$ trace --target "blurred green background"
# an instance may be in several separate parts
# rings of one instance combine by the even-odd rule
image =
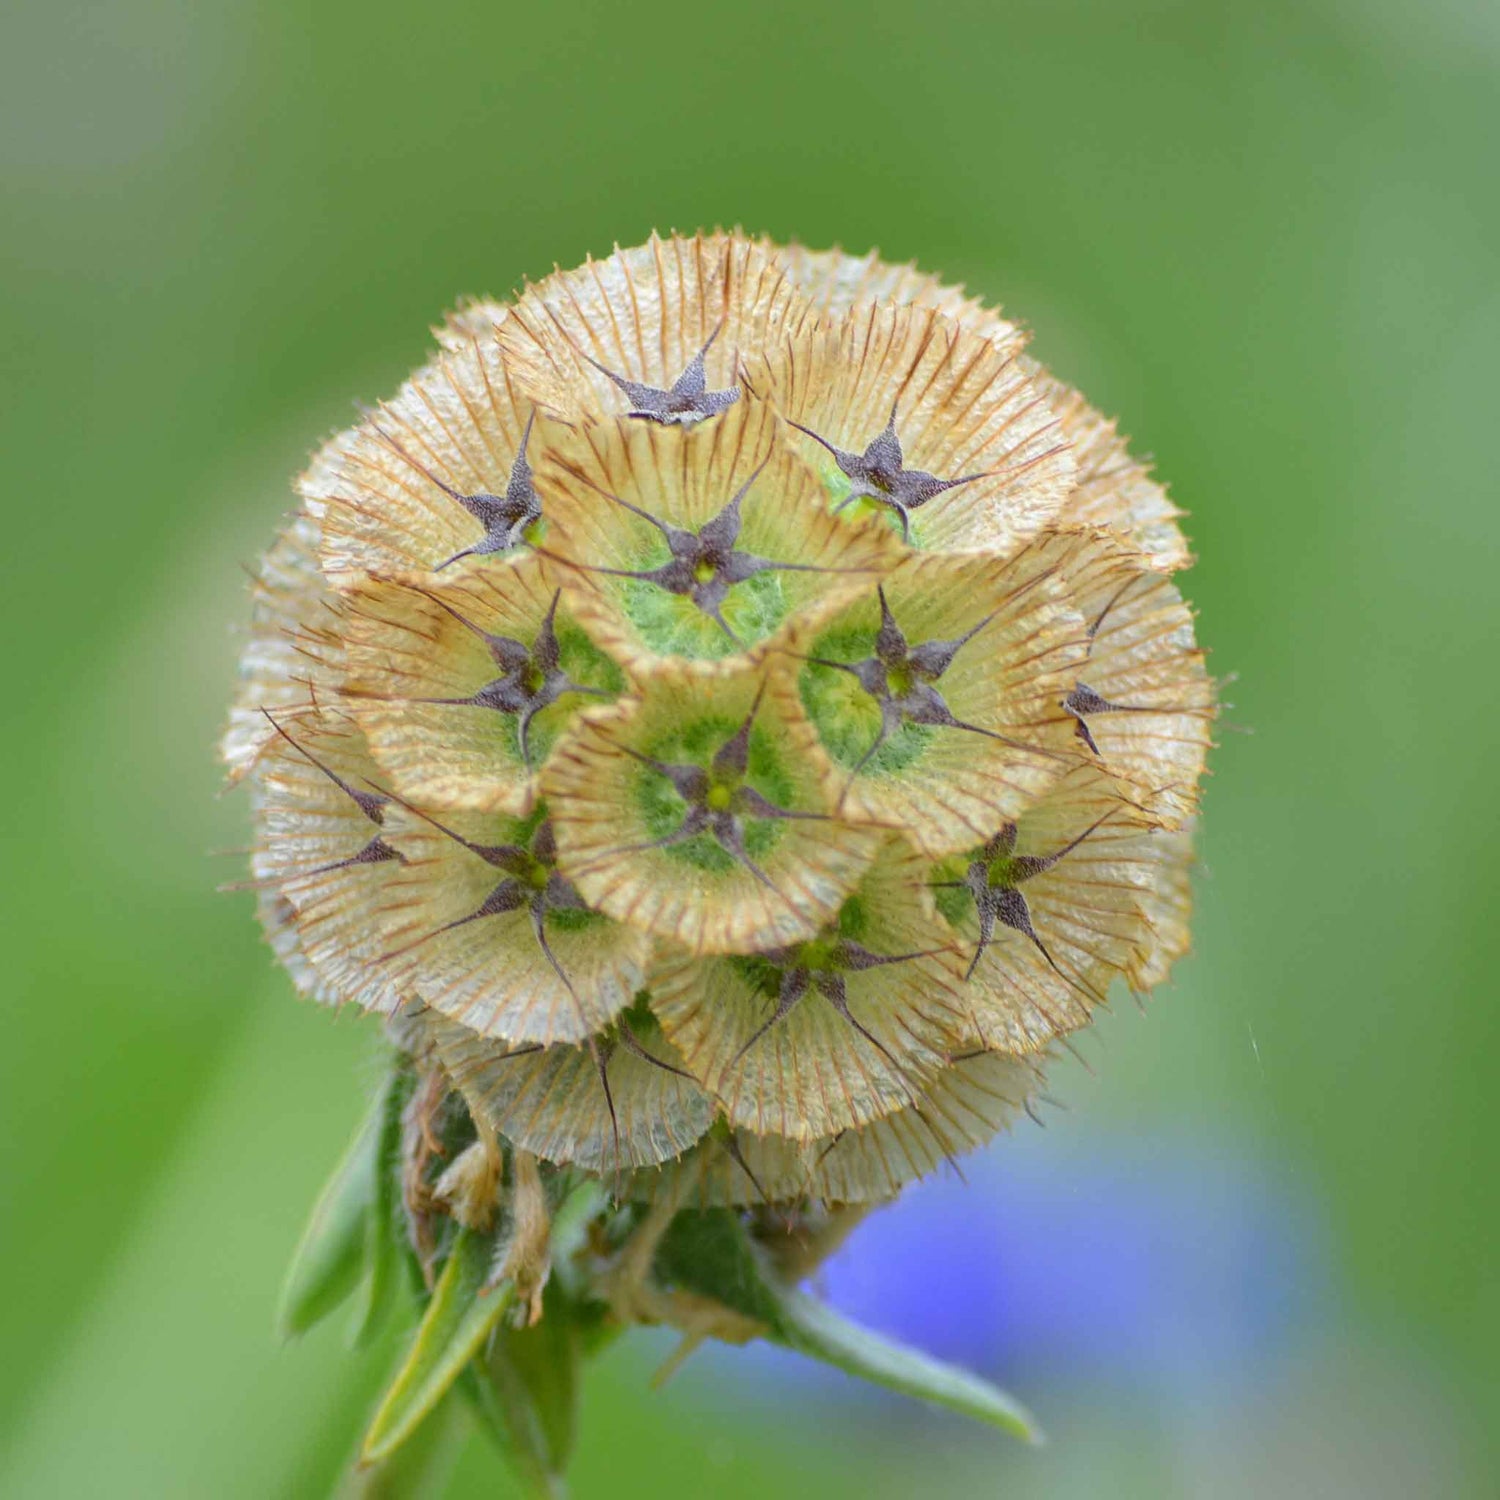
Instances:
[[[1193,1377],[1146,1394],[1130,1361],[1048,1349],[1052,1307],[997,1366],[1053,1431],[1040,1452],[819,1385],[782,1400],[785,1365],[693,1363],[661,1394],[645,1388],[660,1342],[626,1342],[591,1377],[575,1491],[586,1496],[1493,1494],[1500,1300],[1496,1263],[1496,952],[1495,471],[1500,13],[1481,0],[1326,0],[1258,5],[1057,3],[454,4],[23,0],[0,21],[0,429],[5,465],[4,1018],[0,1068],[0,1494],[278,1497],[326,1492],[362,1420],[379,1367],[346,1354],[336,1325],[282,1348],[270,1334],[276,1286],[311,1197],[355,1121],[373,1067],[372,1029],[297,1005],[260,944],[246,898],[214,894],[244,836],[242,803],[218,798],[212,747],[246,606],[241,569],[270,538],[308,449],[424,358],[427,326],[462,292],[494,292],[659,228],[723,222],[920,261],[966,282],[1033,326],[1040,355],[1123,421],[1171,483],[1202,561],[1185,579],[1218,673],[1239,672],[1208,796],[1196,955],[1144,1017],[1122,1004],[1052,1090],[1068,1106],[1041,1146],[1002,1141],[1065,1198],[1126,1140],[1146,1164],[1187,1148],[1273,1183],[1271,1217],[1299,1216],[1300,1259],[1273,1267],[1205,1221],[1182,1241],[1216,1285],[1254,1284],[1253,1307]],[[1107,1214],[1065,1260],[1130,1283],[1152,1266],[1120,1268]],[[958,1295],[931,1251],[898,1268],[905,1296]],[[509,1493],[478,1442],[453,1477],[454,1495]]]

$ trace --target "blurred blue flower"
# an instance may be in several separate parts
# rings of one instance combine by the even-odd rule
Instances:
[[[1065,1130],[1023,1130],[962,1164],[965,1180],[950,1171],[917,1186],[896,1203],[873,1214],[820,1272],[813,1289],[849,1316],[924,1350],[1001,1378],[1017,1389],[1094,1380],[1154,1387],[1173,1399],[1194,1395],[1208,1383],[1226,1394],[1328,1323],[1331,1280],[1322,1227],[1312,1198],[1264,1162],[1238,1151],[1179,1137],[1065,1139]],[[800,1389],[842,1378],[766,1349],[761,1361],[725,1363],[724,1376],[741,1382],[765,1373],[764,1359],[775,1360],[779,1389],[796,1370]]]

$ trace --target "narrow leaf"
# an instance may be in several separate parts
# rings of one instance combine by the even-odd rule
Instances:
[[[295,1252],[284,1283],[277,1315],[277,1328],[283,1338],[306,1332],[342,1303],[357,1287],[364,1262],[367,1218],[375,1192],[374,1177],[379,1114],[378,1106],[370,1113],[321,1192]]]
[[[416,1429],[454,1383],[514,1299],[514,1285],[507,1280],[485,1291],[493,1248],[491,1237],[463,1230],[458,1233],[406,1359],[379,1406],[361,1448],[361,1462],[374,1463],[386,1458]]]
[[[350,1331],[350,1344],[357,1349],[366,1347],[383,1327],[396,1300],[399,1285],[402,1227],[399,1221],[399,1184],[402,1113],[414,1086],[414,1073],[403,1059],[391,1068],[378,1103],[378,1134],[375,1147],[372,1200],[366,1217],[364,1253],[365,1280]]]
[[[486,1366],[472,1365],[465,1371],[458,1387],[468,1396],[474,1414],[528,1497],[538,1500],[551,1500],[566,1493],[561,1475],[552,1468],[538,1423],[523,1394],[512,1389],[503,1371],[499,1377]]]
[[[653,1270],[661,1283],[693,1290],[761,1323],[767,1338],[865,1380],[950,1409],[1004,1429],[1036,1444],[1043,1438],[1031,1414],[1003,1391],[974,1375],[889,1340],[849,1320],[786,1283],[770,1269],[765,1253],[754,1243],[740,1218],[727,1209],[686,1210],[676,1215],[657,1252]]]
[[[514,1427],[523,1428],[526,1441],[535,1449],[547,1473],[558,1480],[565,1473],[576,1439],[580,1344],[570,1305],[555,1282],[547,1288],[542,1319],[535,1326],[500,1330],[483,1365],[501,1397]]]
[[[357,1457],[345,1473],[335,1493],[336,1500],[437,1500],[448,1491],[449,1478],[472,1428],[464,1405],[451,1394],[397,1451],[375,1464],[364,1464]]]
[[[1040,1445],[1044,1436],[1030,1413],[1004,1391],[971,1373],[894,1342],[848,1320],[824,1304],[796,1289],[784,1288],[780,1290],[780,1342],[808,1356],[834,1366],[850,1374],[901,1393],[925,1400],[1006,1430],[1031,1443]]]

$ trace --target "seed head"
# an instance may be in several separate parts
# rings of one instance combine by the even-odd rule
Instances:
[[[742,1207],[868,1204],[980,1144],[1030,1105],[1050,1046],[1087,1024],[1116,981],[1149,989],[1186,948],[1191,834],[1214,710],[1213,690],[1172,572],[1188,560],[1172,505],[1108,423],[1028,356],[1018,327],[913,268],[720,233],[652,240],[450,317],[432,362],[318,453],[298,485],[304,506],[263,561],[223,755],[251,791],[259,915],[302,993],[384,1015],[423,1079],[408,1165],[429,1252],[435,1214],[490,1225],[483,1197],[523,1182],[532,1225],[559,1168],[597,1177],[620,1199]],[[462,1166],[437,1175],[448,1108],[473,1124]],[[517,1228],[512,1249],[536,1308],[545,1272]]]

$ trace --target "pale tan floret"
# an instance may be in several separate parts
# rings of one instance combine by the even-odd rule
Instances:
[[[592,420],[626,414],[632,402],[600,368],[653,387],[669,388],[712,339],[704,360],[708,388],[731,389],[740,381],[740,355],[767,347],[813,322],[814,315],[768,250],[743,236],[719,232],[692,236],[652,237],[645,245],[621,250],[526,287],[497,334],[506,361],[531,399],[566,420]]]
[[[623,922],[695,952],[743,952],[814,936],[854,888],[882,839],[880,832],[834,819],[816,766],[797,752],[785,717],[801,713],[767,683],[790,668],[782,657],[762,666],[744,665],[711,678],[665,668],[653,676],[646,694],[580,716],[549,762],[542,784],[557,832],[560,865],[591,905]],[[702,808],[715,793],[690,801],[678,794],[661,766],[695,765],[712,781],[714,761],[748,724],[745,772],[726,765],[719,779],[722,812]],[[715,840],[712,819],[726,819],[725,841]],[[704,828],[688,841],[674,837],[701,820]],[[664,825],[651,820],[657,807],[670,814]]]
[[[1163,825],[1178,826],[1195,810],[1216,714],[1215,688],[1195,637],[1192,614],[1171,579],[1115,536],[1096,530],[1052,535],[1044,542],[1044,554],[1059,567],[1087,624],[1090,645],[1072,694],[1065,701],[1075,719],[1075,739],[1109,771],[1131,782],[1134,796]]]
[[[789,727],[804,736],[805,753],[821,768],[828,797],[846,819],[898,829],[934,858],[981,841],[1005,818],[1015,816],[1066,769],[1072,758],[1072,720],[1059,706],[1086,658],[1085,626],[1051,563],[1034,544],[1010,560],[930,555],[914,556],[882,586],[888,612],[910,648],[963,641],[940,676],[927,680],[911,670],[902,679],[886,672],[886,691],[893,695],[910,679],[912,692],[929,689],[939,694],[955,725],[935,717],[889,732],[879,750],[874,748],[894,714],[849,670],[878,652],[881,604],[876,590],[806,631],[795,632],[788,650],[800,661],[796,673],[775,678],[772,689],[786,698]],[[832,752],[813,705],[818,694],[835,695],[840,723],[857,728],[841,756]]]
[[[870,1204],[891,1199],[912,1182],[954,1165],[959,1157],[983,1145],[1012,1123],[1042,1086],[1041,1060],[977,1051],[962,1055],[935,1075],[919,1101],[862,1128],[803,1143],[739,1129],[732,1138],[717,1133],[681,1159],[634,1175],[628,1186],[628,1195],[650,1203],[669,1197],[684,1206],[707,1207],[809,1202],[831,1205]]]
[[[259,563],[251,580],[252,603],[249,638],[239,660],[239,680],[219,749],[232,785],[240,780],[275,733],[264,714],[267,709],[290,722],[330,700],[343,674],[343,604],[321,575],[317,560],[319,533],[315,522],[304,513],[293,517]]]
[[[802,452],[819,469],[835,498],[847,489],[847,474],[827,447],[862,455],[890,424],[900,445],[904,467],[944,482],[963,480],[906,512],[910,541],[923,550],[976,551],[1006,556],[1056,516],[1075,481],[1074,461],[1051,408],[1020,362],[1023,339],[1013,331],[1003,342],[976,335],[932,309],[868,305],[856,308],[833,329],[808,331],[748,363],[752,387],[773,399],[788,421],[801,429]],[[864,500],[856,508],[892,510],[874,500]]]
[[[338,587],[358,580],[361,574],[435,570],[484,540],[485,527],[456,496],[505,496],[522,449],[533,406],[518,389],[493,335],[477,332],[415,373],[392,399],[381,403],[360,423],[328,441],[298,481],[298,492],[321,529],[320,565]]]
[[[873,954],[893,960],[870,967],[824,969],[811,951],[798,947],[742,957],[695,958],[662,949],[652,972],[653,1011],[688,1069],[716,1094],[731,1125],[803,1141],[868,1123],[918,1100],[927,1081],[945,1063],[962,1026],[961,967],[952,937],[917,878],[921,862],[900,840],[887,842],[853,895],[842,926]],[[777,1019],[790,974],[813,970],[799,998]],[[823,989],[831,975],[842,982],[844,1009]],[[830,929],[808,946],[815,951],[837,941],[840,929]]]
[[[354,1003],[364,1010],[390,1014],[408,994],[379,961],[388,940],[381,914],[404,868],[400,845],[413,822],[399,806],[374,796],[372,779],[378,775],[351,720],[333,711],[307,712],[275,732],[257,762],[252,792],[257,834],[250,867],[275,924],[267,930],[274,943],[290,947],[293,942],[303,964],[292,969],[300,984],[325,1001]],[[295,935],[283,931],[289,916]]]
[[[550,745],[580,704],[610,697],[595,663],[578,661],[574,646],[582,636],[565,603],[558,602],[559,579],[543,559],[528,553],[429,577],[364,580],[348,593],[346,710],[361,724],[373,755],[395,791],[429,809],[467,809],[524,815],[534,802],[536,777]],[[485,691],[505,682],[522,649],[532,658],[525,670],[536,670],[540,688],[522,708],[525,684],[517,684],[510,698]],[[561,679],[550,686],[536,656],[549,634],[558,647]]]
[[[832,1140],[818,1153],[811,1185],[811,1195],[821,1201],[846,1204],[876,1202],[896,1196],[905,1185],[955,1163],[956,1158],[982,1146],[1015,1120],[1042,1084],[1038,1062],[986,1051],[961,1055],[937,1076],[921,1103],[875,1123],[868,1131],[848,1131]]]
[[[625,1184],[623,1196],[637,1202],[653,1204],[672,1203],[685,1208],[752,1207],[759,1205],[792,1205],[809,1198],[818,1155],[835,1137],[800,1141],[720,1124],[705,1140],[679,1158],[635,1173]]]
[[[525,904],[487,914],[485,906],[512,876],[480,852],[500,846],[523,847],[535,836],[534,823],[457,811],[419,820],[404,844],[408,863],[391,887],[387,909],[387,942],[380,966],[391,982],[420,998],[428,1007],[482,1034],[516,1044],[584,1041],[610,1024],[643,985],[650,949],[650,937],[603,917],[575,911],[538,916]]]
[[[710,1096],[682,1070],[681,1060],[654,1026],[629,1030],[630,1046],[617,1033],[604,1039],[597,1064],[586,1047],[563,1043],[543,1048],[511,1048],[429,1012],[426,1024],[443,1065],[475,1114],[508,1140],[550,1162],[574,1165],[610,1178],[619,1171],[654,1165],[687,1152],[709,1128],[715,1110]]]
[[[968,975],[962,992],[968,1018],[982,1048],[1017,1053],[1038,1052],[1055,1039],[1087,1024],[1117,977],[1130,978],[1140,950],[1152,937],[1148,906],[1156,872],[1154,840],[1160,835],[1126,789],[1091,763],[1082,763],[1016,819],[1013,830],[997,842],[1010,850],[996,857],[993,872],[969,876],[971,860],[985,861],[986,851],[976,850],[944,862],[931,878],[949,884],[950,900],[940,909],[959,908],[954,930],[965,952]],[[993,918],[986,942],[973,892],[951,883],[977,877],[988,899],[998,900],[1000,887],[1011,886],[1006,907]],[[1017,869],[1005,879],[1012,855]]]
[[[1090,406],[1083,396],[1025,353],[1018,363],[1037,386],[1057,420],[1059,432],[1070,446],[1077,466],[1077,481],[1054,519],[1061,525],[1088,524],[1107,526],[1123,535],[1158,567],[1169,571],[1188,566],[1192,557],[1176,521],[1182,512],[1171,502],[1164,487],[1152,477],[1150,463],[1133,457],[1115,422]],[[907,305],[935,310],[1000,348],[1010,348],[1021,335],[1018,326],[957,286],[909,265],[884,262],[875,251],[856,257],[835,249],[818,252],[794,245],[774,249],[796,285],[825,317],[836,320],[862,304]]]
[[[549,522],[542,548],[556,563],[574,607],[603,649],[633,670],[648,672],[663,663],[698,662],[708,674],[733,657],[762,656],[784,638],[793,621],[814,621],[900,562],[901,550],[883,526],[829,514],[817,476],[788,442],[789,432],[769,404],[748,396],[715,420],[685,431],[632,419],[599,423],[575,432],[546,427],[537,481]],[[665,577],[660,570],[679,562],[669,540],[669,530],[696,535],[705,554],[717,551],[719,537],[733,535],[728,548],[745,575],[741,582],[706,555],[693,593],[673,593],[689,580]]]

